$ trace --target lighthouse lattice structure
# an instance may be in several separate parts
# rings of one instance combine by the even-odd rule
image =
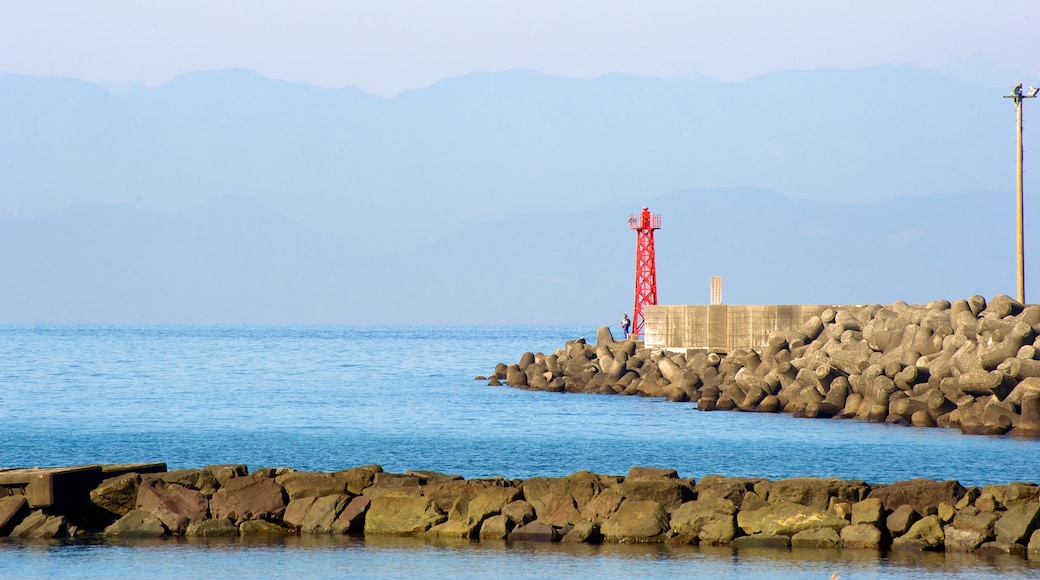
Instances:
[[[636,260],[635,269],[635,291],[634,306],[632,318],[632,336],[639,337],[643,335],[644,319],[643,308],[647,305],[657,305],[656,261],[655,256],[654,231],[661,228],[661,214],[652,215],[647,207],[643,207],[641,214],[632,214],[629,219],[629,227],[637,232]]]

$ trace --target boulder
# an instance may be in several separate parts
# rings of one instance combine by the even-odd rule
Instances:
[[[238,537],[240,534],[240,529],[232,521],[225,519],[207,519],[209,520],[195,521],[188,525],[184,535],[188,537],[212,538],[215,537]]]
[[[248,469],[246,465],[242,464],[221,464],[219,465],[210,465],[205,467],[204,471],[208,472],[213,478],[215,478],[220,486],[224,485],[233,478],[243,477],[248,474]]]
[[[885,485],[873,486],[868,497],[880,498],[885,509],[891,511],[904,504],[910,505],[919,513],[927,513],[929,508],[933,508],[944,502],[955,506],[959,499],[966,493],[966,489],[958,482],[954,480],[942,481],[921,478]]]
[[[583,521],[573,526],[571,530],[565,534],[561,540],[564,543],[596,543],[602,540],[602,535],[597,525],[587,521]]]
[[[1017,505],[1008,509],[1004,515],[999,518],[994,525],[994,529],[997,541],[1002,542],[1025,544],[1036,529],[1040,528],[1040,503]]]
[[[948,552],[958,552],[969,553],[974,551],[984,543],[987,539],[987,534],[982,531],[970,529],[961,529],[951,524],[943,527],[945,550]]]
[[[284,523],[294,529],[299,529],[302,525],[307,513],[313,505],[317,498],[315,497],[304,497],[289,501],[283,513],[282,520]]]
[[[842,545],[842,540],[838,532],[831,528],[816,528],[818,529],[805,530],[795,534],[790,538],[792,548],[810,548],[821,549],[840,548]]]
[[[998,515],[992,512],[980,511],[973,508],[969,509],[967,508],[959,511],[953,520],[952,525],[957,529],[981,532],[984,539],[993,539],[993,534],[994,526],[999,517]]]
[[[590,472],[578,472],[562,478],[530,478],[522,483],[522,492],[527,501],[533,506],[538,520],[544,524],[561,527],[581,521],[580,511],[602,490],[602,483],[597,475]]]
[[[763,533],[790,536],[801,531],[820,528],[831,528],[839,530],[849,525],[846,520],[826,511],[795,503],[783,502],[768,505],[760,509],[751,511],[740,510],[737,515],[737,525],[747,534]]]
[[[913,550],[917,551],[940,550],[944,548],[944,535],[941,523],[937,516],[927,516],[913,524],[905,534],[894,539],[891,548],[898,550]]]
[[[206,519],[208,514],[208,500],[200,491],[187,488],[177,484],[169,484],[160,479],[143,482],[137,494],[135,509],[147,511],[160,520],[170,533],[177,535],[184,533],[190,523]]]
[[[705,526],[714,521],[725,520],[734,525],[737,511],[732,501],[725,499],[701,499],[684,503],[673,512],[670,521],[672,535],[685,539],[686,543],[692,543],[693,539],[698,539]]]
[[[241,536],[280,536],[288,534],[290,531],[283,526],[276,523],[263,520],[248,520],[243,522],[239,527],[239,532]]]
[[[654,501],[664,507],[666,511],[671,512],[678,508],[683,503],[694,498],[693,487],[689,481],[685,480],[660,478],[661,479],[646,479],[626,480],[617,486],[617,491],[627,500]]]
[[[892,537],[900,536],[904,534],[909,530],[911,526],[919,520],[921,516],[912,506],[905,504],[896,508],[886,519],[886,527]]]
[[[445,521],[446,516],[438,510],[430,498],[417,496],[389,494],[372,498],[365,520],[364,534],[401,535],[413,535],[423,533],[435,525]]]
[[[875,525],[881,522],[884,514],[882,503],[880,499],[876,498],[868,498],[862,501],[852,504],[852,517],[851,521],[852,525],[865,524]]]
[[[850,549],[876,549],[881,547],[883,537],[881,531],[873,525],[869,524],[855,524],[841,529],[840,535],[842,542],[842,547]]]
[[[487,518],[482,524],[479,533],[480,540],[505,540],[509,534],[515,527],[515,523],[504,515],[498,515]]]
[[[373,464],[336,472],[332,474],[334,477],[345,479],[347,483],[347,492],[354,495],[360,495],[368,486],[372,485],[376,474],[384,471],[380,465]]]
[[[589,502],[581,512],[581,517],[583,521],[588,521],[600,526],[617,510],[624,498],[615,486],[606,488]]]
[[[542,523],[536,520],[514,529],[509,533],[508,538],[511,541],[540,542],[558,542],[561,538],[559,529]]]
[[[197,490],[207,497],[212,497],[221,484],[211,471],[203,469],[181,469],[173,471],[155,474],[144,474],[141,479],[160,479],[167,483],[173,483],[181,485],[188,488]],[[238,473],[232,469],[231,473]]]
[[[166,530],[161,521],[149,512],[141,510],[132,510],[104,530],[104,537],[139,538],[154,538],[161,537],[166,534]]]
[[[727,545],[736,537],[737,531],[735,518],[720,518],[706,522],[699,532],[698,539],[700,545],[714,546]]]
[[[633,466],[629,471],[625,479],[627,481],[646,479],[678,479],[678,475],[675,469],[652,467]]]
[[[610,516],[600,528],[605,540],[610,542],[627,543],[658,542],[662,541],[670,526],[668,513],[660,503],[650,500],[639,500],[625,499],[614,514]]]
[[[292,472],[275,478],[276,482],[283,487],[290,501],[303,497],[317,497],[335,495],[342,495],[347,493],[347,481],[345,477],[337,477],[329,474],[318,472]]]
[[[32,512],[13,528],[9,536],[13,538],[34,539],[49,539],[67,537],[68,528],[64,516],[48,515],[41,510],[37,510]]]
[[[832,497],[840,501],[858,502],[866,497],[870,488],[865,482],[834,479],[804,478],[782,479],[772,483],[766,498],[769,503],[789,502],[808,506],[821,510],[828,510]]]
[[[1027,547],[1027,552],[1030,559],[1040,559],[1040,530],[1038,530],[1033,532]]]
[[[332,526],[333,533],[357,533],[363,531],[367,512],[370,506],[370,499],[360,496],[351,499],[337,517]]]
[[[522,526],[527,524],[535,519],[535,512],[533,506],[528,502],[524,500],[515,500],[502,507],[501,514],[517,525]]]
[[[287,500],[284,490],[273,478],[249,476],[229,479],[213,496],[210,502],[211,517],[228,519],[239,524],[246,520],[261,519],[276,521],[282,518],[287,504]]]
[[[125,515],[135,508],[141,476],[136,473],[128,473],[123,475],[106,479],[89,492],[90,501],[97,507],[118,518]]]
[[[755,484],[763,480],[755,478],[729,478],[717,475],[709,475],[700,479],[694,488],[694,492],[699,500],[714,499],[728,499],[736,505],[740,505],[746,493],[754,490]]]
[[[305,514],[299,528],[301,532],[325,534],[334,533],[345,533],[346,530],[339,529],[336,523],[338,517],[350,502],[351,496],[344,494],[336,494],[317,497]]]

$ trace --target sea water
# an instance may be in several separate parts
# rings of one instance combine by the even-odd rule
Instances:
[[[82,326],[1,326],[0,331],[0,468],[163,461],[172,469],[227,463],[331,471],[377,462],[390,472],[422,469],[474,477],[562,476],[580,470],[623,475],[634,465],[668,467],[695,479],[709,474],[777,478],[804,476],[835,477],[881,483],[913,478],[956,479],[965,485],[1040,480],[1040,441],[964,435],[952,430],[914,428],[838,420],[805,420],[782,415],[696,411],[693,404],[632,397],[544,393],[489,386],[473,377],[491,374],[497,362],[516,362],[524,351],[549,353],[580,336],[595,337],[595,328],[560,327]],[[987,577],[993,574],[1038,575],[1040,566],[1024,559],[928,554],[881,554],[871,551],[748,551],[666,546],[569,546],[426,541],[421,539],[291,538],[271,542],[241,541],[194,542],[181,539],[123,543],[92,540],[0,543],[0,577],[51,576],[144,576],[186,573],[393,577],[436,572],[461,577],[607,577],[654,576],[827,577],[836,570],[844,577]]]

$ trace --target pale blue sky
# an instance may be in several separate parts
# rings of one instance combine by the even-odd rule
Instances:
[[[1012,71],[1039,74],[1040,0],[782,0],[663,0],[371,1],[303,0],[276,2],[249,0],[0,0],[0,71],[40,75],[67,76],[105,84],[160,83],[189,71],[241,67],[270,77],[332,87],[352,85],[384,96],[474,71],[526,67],[553,74],[587,78],[614,72],[666,77],[700,73],[725,80],[738,80],[774,70],[827,67],[854,68],[886,63],[938,66],[978,55]]]

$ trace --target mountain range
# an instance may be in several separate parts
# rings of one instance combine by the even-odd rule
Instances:
[[[788,71],[730,84],[703,78],[660,79],[613,75],[591,80],[560,78],[526,70],[470,74],[391,97],[277,81],[239,70],[193,73],[161,86],[115,93],[82,81],[0,74],[0,322],[464,324],[545,323],[608,324],[632,307],[635,238],[626,219],[645,205],[664,219],[656,240],[661,303],[706,303],[709,275],[722,275],[728,303],[886,303],[1014,292],[1014,112],[1001,87],[906,65],[855,70]],[[1027,275],[1037,271],[1039,223],[1027,209]]]

